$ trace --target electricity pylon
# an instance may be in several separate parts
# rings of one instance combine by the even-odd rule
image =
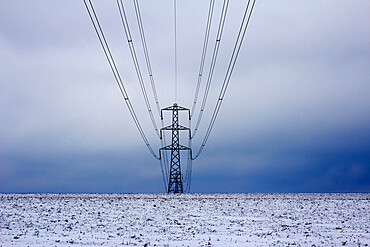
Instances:
[[[179,111],[188,111],[190,120],[190,110],[186,108],[177,105],[177,103],[172,104],[174,105],[161,109],[161,118],[163,121],[163,111],[172,111],[172,124],[168,126],[161,128],[160,136],[161,140],[163,135],[162,136],[163,131],[172,131],[172,144],[160,148],[160,154],[162,150],[164,151],[171,151],[171,156],[170,171],[168,183],[168,187],[167,192],[170,193],[183,193],[183,186],[181,166],[180,161],[181,161],[180,156],[180,151],[186,150],[189,151],[191,156],[191,148],[184,146],[180,144],[180,131],[189,131],[189,139],[191,136],[190,128],[183,126],[179,124]]]

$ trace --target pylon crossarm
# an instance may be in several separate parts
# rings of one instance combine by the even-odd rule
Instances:
[[[179,145],[177,147],[171,146],[173,145],[170,145],[160,148],[160,151],[165,150],[179,150],[181,151],[186,150],[190,150],[191,152],[191,148],[185,147],[187,146]]]
[[[190,128],[179,125],[176,126],[178,127],[175,127],[171,125],[169,126],[167,126],[160,129],[161,131],[168,130],[172,130],[170,131],[175,130],[189,130],[190,132]]]
[[[189,111],[189,109],[181,106],[178,106],[176,103],[173,105],[162,109],[161,111],[174,111],[172,110],[182,111],[186,110]]]

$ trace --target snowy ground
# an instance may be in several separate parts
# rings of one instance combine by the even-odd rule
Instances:
[[[188,194],[178,195],[156,194],[0,194],[0,246],[132,246],[266,246],[271,245],[286,246],[290,245],[303,246],[370,246],[370,194]]]

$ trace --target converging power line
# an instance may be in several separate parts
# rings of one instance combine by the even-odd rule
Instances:
[[[128,108],[131,116],[145,144],[153,157],[160,161],[162,176],[165,190],[169,193],[177,193],[190,192],[192,171],[192,162],[200,156],[208,140],[218,115],[234,70],[241,47],[247,31],[256,0],[248,0],[244,12],[243,16],[223,81],[222,86],[209,123],[199,149],[195,156],[193,156],[192,145],[194,137],[198,131],[204,112],[210,89],[212,85],[213,77],[226,20],[230,0],[223,0],[222,9],[218,22],[217,33],[214,44],[210,65],[208,71],[208,75],[197,120],[193,132],[191,128],[191,122],[197,105],[208,49],[210,32],[212,24],[216,0],[210,0],[207,15],[201,56],[194,97],[191,110],[177,104],[178,96],[178,77],[177,24],[177,0],[173,0],[174,47],[174,104],[168,107],[161,109],[154,79],[143,22],[138,0],[133,0],[134,9],[147,70],[147,75],[149,79],[152,92],[161,125],[160,130],[157,126],[156,117],[153,113],[141,70],[130,29],[123,0],[116,0],[120,17],[141,91],[144,98],[145,105],[154,129],[161,142],[161,146],[158,156],[154,151],[147,138],[136,114],[127,92],[98,18],[91,0],[83,0],[87,11],[94,29],[119,89]],[[170,125],[164,127],[164,121],[163,112],[169,110],[172,114],[172,121]],[[181,125],[180,118],[180,112],[188,112],[188,127]],[[180,134],[184,131],[188,132],[188,146],[183,145],[180,139]],[[182,152],[186,152],[186,169],[181,168]],[[166,132],[171,132],[171,144],[168,145],[166,141]]]

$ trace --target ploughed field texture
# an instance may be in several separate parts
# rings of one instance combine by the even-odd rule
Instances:
[[[0,246],[145,246],[303,246],[370,246],[370,194],[185,194],[179,195],[157,194],[0,194],[1,203],[0,212]]]

